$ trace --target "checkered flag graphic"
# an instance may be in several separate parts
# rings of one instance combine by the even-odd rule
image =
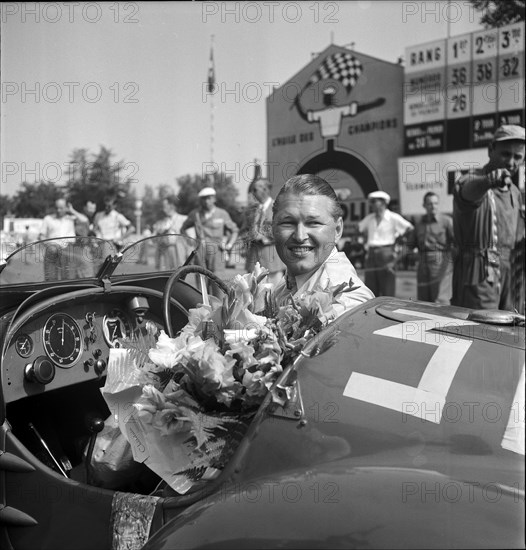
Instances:
[[[345,87],[348,93],[352,90],[362,72],[362,64],[348,52],[338,52],[326,57],[324,61],[310,79],[309,84],[315,83],[321,80],[332,78],[340,81]]]

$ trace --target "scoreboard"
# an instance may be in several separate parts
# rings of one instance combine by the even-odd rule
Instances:
[[[457,151],[488,146],[495,131],[500,124],[516,124],[524,126],[524,88],[525,84],[524,51],[525,27],[524,21],[496,29],[490,29],[444,39],[406,48],[406,64],[404,74],[404,154],[409,156]]]

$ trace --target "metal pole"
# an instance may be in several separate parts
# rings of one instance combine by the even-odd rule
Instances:
[[[450,36],[450,29],[451,13],[451,9],[450,0],[448,0],[447,3],[447,37],[449,40]]]
[[[215,90],[212,90],[210,105],[210,161],[213,166],[214,158],[214,96]],[[211,38],[211,46],[212,64],[212,68],[214,72],[214,87],[215,85],[215,61],[213,58],[213,54],[214,36],[212,33]]]
[[[140,198],[135,201],[135,211],[134,213],[136,217],[136,233],[139,238],[140,238],[141,234],[141,224],[142,208],[143,202]]]

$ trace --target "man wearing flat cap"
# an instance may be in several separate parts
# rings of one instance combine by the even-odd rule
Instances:
[[[196,263],[215,273],[218,259],[222,251],[230,252],[238,234],[238,228],[226,210],[215,206],[216,192],[213,187],[205,187],[198,194],[200,206],[191,211],[181,227],[181,233],[185,235],[188,228],[195,227],[196,235],[200,245],[196,258]],[[212,290],[216,296],[219,291],[213,285]],[[229,235],[225,244],[225,233]]]
[[[373,211],[359,222],[359,231],[365,235],[365,247],[367,251],[365,263],[365,283],[376,296],[394,296],[396,289],[395,265],[396,261],[395,246],[397,239],[413,229],[413,225],[401,216],[387,208],[391,197],[384,191],[374,191],[367,196]]]
[[[514,125],[503,125],[496,130],[492,143],[488,147],[489,162],[481,168],[477,168],[458,178],[454,187],[453,223],[458,252],[454,263],[452,304],[477,309],[524,310],[524,212],[521,193],[518,187],[519,168],[525,161],[525,128]]]

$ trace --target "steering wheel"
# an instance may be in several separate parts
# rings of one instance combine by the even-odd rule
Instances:
[[[229,289],[225,282],[212,272],[203,267],[196,265],[190,265],[186,266],[183,266],[174,271],[174,272],[167,281],[163,294],[163,314],[166,331],[172,339],[175,335],[172,325],[170,313],[170,300],[172,289],[176,281],[191,273],[201,274],[205,276],[218,286],[223,292],[227,293]]]

